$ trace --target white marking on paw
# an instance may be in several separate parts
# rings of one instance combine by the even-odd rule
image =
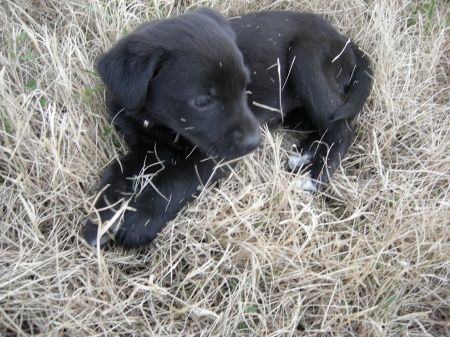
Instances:
[[[298,192],[309,191],[309,192],[316,191],[317,189],[314,182],[313,183],[312,179],[308,176],[301,180],[297,181],[297,190]]]
[[[305,165],[309,164],[311,157],[309,154],[301,155],[294,153],[293,152],[289,158],[288,165],[291,170],[298,169]]]

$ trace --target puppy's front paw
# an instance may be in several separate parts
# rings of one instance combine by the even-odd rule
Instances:
[[[311,178],[311,174],[308,174],[305,178],[297,181],[297,191],[300,192],[306,191],[311,192],[313,192],[317,190],[317,183]]]
[[[126,249],[132,249],[148,245],[153,241],[164,226],[167,220],[165,217],[155,215],[151,216],[137,210],[135,211],[127,211],[121,224],[115,235],[115,239],[116,243]]]
[[[303,148],[300,153],[297,150],[297,146],[293,145],[292,149],[293,151],[290,156],[288,163],[289,169],[293,172],[298,172],[304,170],[312,164],[311,162],[313,159],[313,154],[309,151],[305,151]],[[313,179],[310,172],[305,178],[297,182],[297,189],[299,192],[308,191],[317,191],[316,183]]]
[[[309,153],[305,153],[301,154],[294,152],[290,155],[289,159],[288,164],[290,170],[294,172],[297,172],[303,169],[309,164],[312,157]]]
[[[95,248],[98,244],[103,245],[114,237],[120,225],[120,218],[123,214],[129,201],[126,201],[124,195],[121,191],[115,190],[111,188],[107,188],[98,199],[95,205],[95,214],[91,214],[91,219],[86,222],[82,232],[82,236],[89,245]],[[100,231],[103,233],[98,241],[98,235],[101,235]],[[101,228],[107,228],[106,232]],[[100,229],[98,223],[102,224]]]
[[[90,246],[95,247],[96,247],[97,243],[98,227],[99,226],[95,225],[89,221],[87,221],[83,229],[82,235],[85,240]]]
[[[88,220],[83,229],[83,237],[88,244],[95,248],[98,242],[101,246],[110,240],[115,241],[118,245],[122,246],[126,249],[130,249],[145,246],[155,239],[158,233],[163,227],[167,220],[167,214],[164,212],[159,216],[152,215],[152,203],[138,209],[128,206],[131,200],[122,203],[121,209],[106,209],[101,212],[101,221],[103,221],[103,226],[107,229],[106,232],[100,228],[94,223]],[[101,229],[104,234],[98,239]]]
[[[99,230],[98,225],[94,224],[90,221],[88,220],[85,225],[83,229],[83,233],[82,234],[85,241],[91,246],[95,248],[97,247],[98,238]],[[99,241],[100,246],[104,244],[113,238],[114,234],[110,233],[111,229],[109,231],[102,235],[102,236]],[[112,231],[116,230],[113,227]]]

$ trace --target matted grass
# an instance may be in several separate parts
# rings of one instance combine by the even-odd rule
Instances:
[[[188,1],[0,0],[0,199],[0,336],[144,336],[450,336],[450,228],[450,84],[449,10],[447,1],[360,0],[342,1]],[[267,133],[260,149],[247,157],[229,177],[207,191],[176,218],[148,248],[125,252],[118,248],[91,249],[78,237],[104,167],[127,149],[106,116],[102,86],[93,66],[95,58],[126,32],[145,20],[182,13],[202,5],[214,6],[230,16],[253,10],[286,8],[323,14],[361,46],[374,62],[374,89],[361,115],[356,119],[357,137],[341,168],[337,171],[328,187],[317,193],[296,193],[296,177],[284,171],[291,136],[281,132]]]

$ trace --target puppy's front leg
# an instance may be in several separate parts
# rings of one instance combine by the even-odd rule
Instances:
[[[126,211],[121,225],[116,234],[116,242],[120,245],[127,249],[134,248],[146,245],[154,239],[168,221],[174,218],[183,206],[190,202],[199,194],[206,183],[216,181],[226,172],[223,168],[216,169],[216,163],[210,159],[205,159],[205,156],[198,151],[195,151],[186,158],[180,158],[172,165],[168,165],[162,170],[144,187],[142,191],[130,200],[128,206],[135,210]]]
[[[98,188],[99,192],[94,206],[96,215],[91,223],[88,219],[83,229],[83,237],[93,247],[97,246],[98,225],[93,222],[100,222],[104,225],[116,217],[118,211],[124,203],[128,201],[135,192],[132,177],[139,175],[143,167],[146,167],[145,174],[156,173],[162,166],[155,157],[155,156],[148,152],[146,148],[133,148],[130,152],[111,164],[104,173]],[[103,244],[113,237],[117,231],[120,222],[115,220],[113,224],[108,224],[109,230],[100,239],[100,244]]]
[[[114,236],[117,243],[127,249],[143,246],[150,243],[156,236],[167,222],[175,217],[182,207],[194,199],[200,192],[206,183],[216,181],[226,172],[225,168],[216,168],[216,162],[206,157],[197,149],[187,155],[181,154],[177,155],[170,151],[159,151],[151,152],[140,150],[133,150],[117,163],[112,164],[108,169],[98,190],[104,189],[103,193],[96,204],[102,223],[115,219],[108,233],[100,239],[100,243],[106,242],[110,237]],[[83,236],[92,246],[96,246],[98,227],[89,221],[84,229]],[[115,218],[116,212],[125,201],[128,207],[123,214]],[[113,209],[108,205],[117,204]]]

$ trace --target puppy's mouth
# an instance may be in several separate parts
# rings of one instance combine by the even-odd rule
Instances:
[[[258,128],[257,132],[253,133],[249,135],[242,136],[239,132],[234,132],[228,133],[222,137],[216,142],[212,145],[206,148],[199,145],[199,148],[215,159],[218,160],[233,160],[244,156],[252,152],[260,145],[261,141],[261,134]]]

